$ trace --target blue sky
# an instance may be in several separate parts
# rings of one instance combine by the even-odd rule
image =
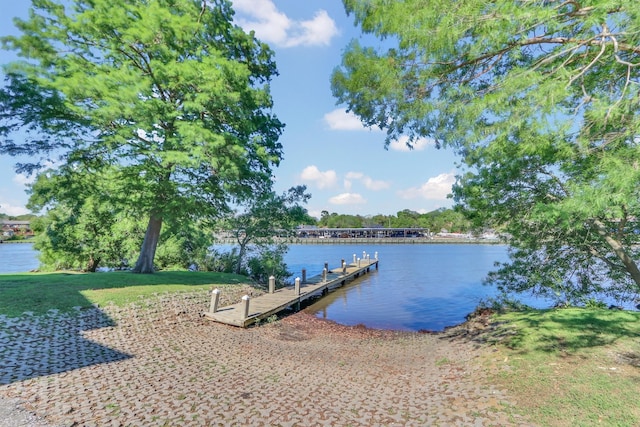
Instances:
[[[442,207],[450,207],[453,202],[445,196],[450,192],[456,172],[453,152],[436,149],[428,139],[422,140],[414,150],[408,151],[401,139],[384,150],[384,132],[364,128],[356,118],[346,113],[344,106],[337,105],[330,88],[330,76],[334,68],[340,64],[342,52],[351,39],[362,37],[352,18],[347,16],[340,0],[233,0],[237,23],[247,30],[255,30],[258,37],[274,49],[279,73],[271,85],[275,113],[286,126],[280,141],[284,147],[284,159],[275,171],[277,192],[281,192],[294,185],[306,184],[312,197],[306,207],[312,215],[319,216],[322,210],[344,214],[362,215],[393,214],[404,209],[426,212]],[[29,196],[24,191],[31,178],[16,174],[13,167],[17,159],[2,155],[0,159],[0,212],[15,215],[29,213],[25,206]],[[12,18],[27,16],[30,1],[0,0],[3,12],[0,16],[1,35],[16,33]],[[0,51],[0,64],[16,59],[12,52]],[[364,41],[375,46],[378,42],[368,38]]]

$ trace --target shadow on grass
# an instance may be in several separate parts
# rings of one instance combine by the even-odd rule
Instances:
[[[585,349],[611,345],[621,340],[640,338],[640,313],[631,311],[596,309],[570,308],[566,309],[537,310],[509,313],[492,318],[490,313],[475,317],[459,328],[455,328],[448,332],[444,337],[468,339],[481,344],[503,344],[512,349],[522,353],[535,352],[553,353],[558,352],[574,352]]]
[[[37,377],[56,374],[94,365],[123,361],[133,356],[90,341],[83,337],[83,332],[95,329],[115,326],[114,320],[96,305],[96,301],[104,301],[121,298],[124,302],[159,291],[163,292],[171,286],[200,286],[243,281],[243,276],[225,275],[214,273],[182,272],[166,272],[150,275],[140,275],[124,272],[81,274],[64,273],[36,274],[32,273],[0,275],[0,386]]]

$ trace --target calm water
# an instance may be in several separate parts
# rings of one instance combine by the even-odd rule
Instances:
[[[379,268],[321,299],[306,310],[316,315],[347,325],[363,324],[372,328],[400,330],[438,330],[464,322],[466,315],[474,310],[480,301],[496,294],[495,290],[481,283],[496,261],[507,261],[507,247],[502,245],[464,244],[400,244],[366,246],[358,245],[292,245],[286,259],[289,268],[297,275],[306,267],[308,277],[321,273],[325,260],[331,269],[338,267],[342,258],[350,262],[355,254],[361,258],[363,250],[372,255],[378,251]],[[527,303],[539,307],[548,306],[549,302],[528,300]]]
[[[339,267],[341,259],[351,261],[354,253],[361,257],[364,250],[372,256],[377,250],[379,259],[379,268],[334,291],[306,309],[316,315],[347,325],[363,324],[372,328],[402,330],[438,330],[463,322],[467,314],[474,310],[480,301],[495,294],[493,288],[482,285],[482,280],[497,261],[507,260],[507,247],[500,245],[461,244],[353,245],[336,245],[292,245],[285,259],[289,268],[295,275],[300,276],[302,269],[306,268],[308,277],[320,274],[326,261],[331,269]],[[25,272],[38,267],[37,253],[30,244],[0,244],[0,273]],[[532,305],[542,307],[548,302],[524,301]]]
[[[33,245],[30,243],[2,243],[0,246],[0,273],[5,273],[26,272],[37,268],[39,264],[37,257],[37,252],[33,249]]]

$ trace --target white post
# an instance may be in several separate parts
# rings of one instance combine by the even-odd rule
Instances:
[[[219,301],[221,291],[218,289],[214,289],[212,292],[212,296],[210,306],[210,313],[214,313],[217,312]]]
[[[374,259],[376,259],[377,261],[378,257],[378,252],[376,251],[374,255]]]
[[[366,251],[363,251],[362,256],[362,258],[363,260],[367,258],[366,253]]]
[[[353,263],[355,264],[357,259],[356,256],[356,254],[353,254]]]
[[[245,295],[242,297],[243,309],[243,319],[247,319],[249,314],[249,307],[250,297],[249,295]]]
[[[295,280],[295,284],[294,288],[295,290],[295,295],[300,295],[300,279],[298,276]]]
[[[343,261],[342,265],[342,269],[343,273],[346,273],[346,262]]]
[[[322,278],[323,282],[326,282],[327,280],[327,268],[324,268],[322,274]]]
[[[359,269],[361,264],[361,260],[359,257],[357,260],[357,266]]]
[[[275,278],[274,276],[270,276],[269,279],[269,293],[272,294],[275,292]]]

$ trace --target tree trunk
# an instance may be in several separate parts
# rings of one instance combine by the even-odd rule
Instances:
[[[239,251],[235,272],[237,274],[241,274],[241,270],[243,260],[245,256],[246,250],[246,243],[242,242],[239,247]]]
[[[154,272],[154,259],[162,225],[162,218],[152,213],[145,234],[144,240],[141,248],[139,257],[133,270],[134,273],[150,274]]]
[[[101,259],[99,258],[97,258],[97,259],[92,256],[91,255],[87,264],[86,271],[91,272],[95,272],[98,266]]]
[[[616,255],[622,262],[626,270],[639,288],[640,288],[640,270],[635,262],[626,251],[622,243],[615,239],[611,236],[608,229],[605,224],[598,220],[594,220],[593,222],[598,233],[607,243]]]

